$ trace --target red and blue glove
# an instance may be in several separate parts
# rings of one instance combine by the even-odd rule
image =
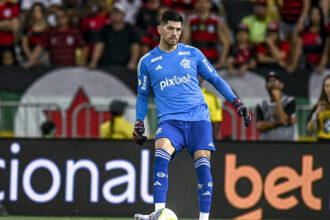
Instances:
[[[243,117],[245,124],[246,127],[249,127],[251,122],[251,115],[249,109],[248,110],[245,106],[239,99],[235,98],[232,102],[232,105],[236,110],[239,116]]]
[[[137,119],[135,123],[135,126],[133,132],[133,138],[136,143],[140,145],[144,145],[143,144],[147,139],[147,137],[143,135],[145,131],[144,123],[143,120],[139,119]]]

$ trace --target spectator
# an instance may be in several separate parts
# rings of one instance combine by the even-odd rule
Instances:
[[[119,66],[126,67],[130,70],[136,70],[138,60],[140,52],[140,48],[138,35],[134,27],[124,21],[125,13],[125,8],[120,3],[115,3],[112,8],[110,14],[112,23],[104,26],[97,38],[92,57],[89,67],[94,69],[98,64],[100,60],[100,65]],[[104,50],[104,55],[102,55]]]
[[[19,14],[19,8],[18,4],[13,4],[6,0],[0,0],[0,55],[2,58],[2,53],[10,51],[14,54],[15,54],[14,43],[14,36],[18,30],[19,24],[18,18]]]
[[[51,138],[55,137],[56,129],[56,128],[55,124],[51,121],[48,120],[46,121],[41,125],[40,130],[41,128],[42,137],[45,138]]]
[[[22,40],[21,38],[22,47],[26,60],[30,59],[33,52],[36,46],[40,43],[42,34],[48,27],[48,26],[45,7],[40,3],[35,3],[32,7],[28,14],[27,19],[28,19],[27,24],[28,22],[27,27],[24,28],[23,33]],[[48,55],[46,51],[43,51],[36,61],[37,64],[41,64],[46,62],[48,59]]]
[[[228,27],[226,23],[218,18],[216,15],[211,13],[212,4],[211,0],[198,0],[196,4],[196,8],[197,14],[193,14],[188,18],[183,31],[183,35],[182,42],[186,44],[191,41],[191,44],[201,50],[206,57],[213,65],[215,69],[223,68],[230,49],[230,36]],[[218,47],[219,42],[221,43],[222,49],[221,55],[219,54]]]
[[[48,1],[42,0],[22,0],[21,3],[21,9],[23,12],[23,18],[25,18],[28,12],[32,7],[35,3],[42,3],[47,10],[48,15],[47,19],[49,24],[53,27],[57,26],[56,25],[56,14],[62,5],[62,0],[46,0]]]
[[[109,108],[111,115],[111,120],[109,121],[104,122],[100,127],[100,138],[113,139],[131,139],[132,137],[131,131],[133,130],[133,125],[126,121],[123,117],[125,110],[127,106],[127,103],[119,100],[115,100],[110,104]]]
[[[125,22],[130,24],[133,25],[135,24],[136,20],[136,16],[138,11],[142,4],[142,1],[140,0],[117,0],[118,3],[122,5],[125,9]]]
[[[254,14],[243,17],[242,22],[243,23],[249,26],[249,41],[255,44],[260,44],[264,42],[265,42],[265,34],[267,29],[267,25],[271,22],[271,18],[266,14],[267,12],[267,0],[257,0],[255,1],[254,10]]]
[[[28,12],[32,7],[35,3],[39,3],[43,4],[46,9],[47,7],[47,9],[56,5],[57,6],[62,6],[62,0],[30,0],[21,0],[21,10],[24,11]]]
[[[267,140],[278,141],[282,140],[293,141],[294,139],[294,125],[296,121],[295,113],[296,107],[296,103],[294,97],[289,96],[285,95],[282,91],[284,86],[280,79],[278,74],[274,72],[270,72],[266,78],[266,88],[269,94],[270,98],[269,100],[264,100],[259,104],[257,105],[256,112],[256,126],[260,133],[259,140]]]
[[[153,27],[157,27],[159,19],[158,18],[158,14],[159,10],[161,7],[161,0],[147,0],[147,1],[139,10],[137,16],[136,22],[136,26],[144,33],[146,33],[148,28]]]
[[[199,81],[199,84],[202,90],[205,101],[208,106],[210,114],[210,119],[212,124],[213,130],[212,129],[213,135],[213,139],[216,140],[220,140],[219,135],[222,119],[222,109],[221,102],[218,97],[211,92],[206,89],[207,88],[202,87],[203,80],[201,76],[198,77]]]
[[[318,131],[317,135],[318,141],[330,141],[330,75],[327,75],[323,81],[322,86],[321,94],[319,99],[317,103],[312,110],[312,113],[308,122],[307,127],[308,132],[311,132]]]
[[[280,27],[280,32],[283,37],[287,40],[293,43],[294,43],[294,39],[291,38],[294,34],[294,30],[301,29],[305,20],[307,16],[308,11],[310,7],[310,0],[286,0],[281,2],[283,4],[279,4],[279,9],[281,17],[279,25]]]
[[[301,31],[297,39],[295,39],[296,43],[293,53],[292,57],[292,61],[290,65],[288,65],[287,70],[290,72],[294,71],[297,68],[299,60],[303,53],[303,68],[318,73],[322,73],[327,63],[328,59],[330,40],[327,36],[327,32],[326,28],[324,24],[323,14],[321,8],[317,6],[314,6],[310,9],[308,17],[309,22],[305,28]]]
[[[97,35],[98,33],[104,26],[105,25],[110,23],[110,15],[108,11],[107,0],[98,0],[97,5],[96,11],[89,15],[84,18],[83,18],[80,29],[87,44],[88,44],[89,50],[89,58],[91,55],[92,50],[93,52],[94,45],[96,42]]]
[[[290,51],[290,46],[289,42],[285,40],[281,41],[279,34],[278,24],[274,22],[270,23],[269,23],[267,28],[266,39],[264,43],[257,46],[257,55],[258,63],[264,65],[273,66],[274,64],[282,67],[286,67],[287,61]]]
[[[166,7],[162,7],[162,8],[158,10],[157,25],[148,27],[146,34],[142,37],[141,55],[143,56],[145,54],[150,50],[159,45],[160,35],[157,28],[158,24],[159,23],[163,13],[169,9]]]
[[[177,11],[184,12],[182,13],[189,14],[194,9],[195,5],[196,4],[198,0],[163,0],[163,5]]]
[[[15,56],[12,50],[6,50],[2,52],[2,54],[1,61],[2,65],[7,66],[11,66],[15,65]]]
[[[57,12],[56,16],[57,20],[57,27],[47,30],[43,35],[40,42],[36,47],[28,62],[24,65],[27,68],[34,66],[43,49],[47,49],[49,51],[51,64],[54,65],[68,66],[73,65],[85,65],[87,54],[87,48],[84,41],[82,36],[79,31],[70,27],[69,22],[69,18],[65,10],[62,9]],[[76,64],[76,60],[75,53],[78,48],[82,48],[82,55],[80,60]]]
[[[235,73],[234,67],[235,68],[237,68],[237,75],[242,76],[248,69],[252,69],[256,67],[255,50],[255,48],[253,44],[249,43],[248,38],[249,34],[249,30],[248,26],[242,23],[240,23],[237,28],[236,31],[236,43],[231,47],[230,54],[227,61],[228,67],[228,72],[232,77]]]

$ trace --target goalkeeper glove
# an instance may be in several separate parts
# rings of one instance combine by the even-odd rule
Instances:
[[[232,105],[236,110],[239,116],[243,116],[244,122],[245,122],[245,126],[248,127],[250,126],[251,119],[251,115],[249,109],[248,110],[245,106],[239,99],[236,98],[232,101]]]
[[[144,123],[143,120],[139,119],[137,119],[135,123],[135,126],[133,132],[133,138],[136,143],[140,145],[144,145],[143,144],[147,139],[147,137],[143,135],[145,131]]]

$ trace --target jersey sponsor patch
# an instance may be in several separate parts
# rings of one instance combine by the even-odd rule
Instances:
[[[145,74],[143,77],[143,83],[141,89],[142,90],[146,90],[146,87],[147,77]]]
[[[162,56],[158,56],[158,57],[151,59],[151,63],[153,63],[157,61],[162,60]]]
[[[164,78],[166,79],[160,82],[161,91],[163,91],[165,87],[169,87],[179,85],[182,83],[190,83],[192,82],[190,74],[187,74],[187,76],[179,77],[178,78],[175,74],[174,77],[172,79]]]
[[[213,70],[208,63],[206,59],[202,59],[204,60],[202,61],[206,67],[207,67],[210,72],[213,72]]]
[[[181,51],[183,52],[179,52],[178,55],[190,55],[190,51]]]

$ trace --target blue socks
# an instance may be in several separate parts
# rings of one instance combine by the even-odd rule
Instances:
[[[168,166],[171,159],[171,155],[167,152],[161,149],[157,149],[155,153],[154,175],[153,188],[154,203],[166,203],[166,195],[168,187]],[[210,160],[206,157],[202,157],[197,159],[194,163],[196,171],[198,178],[198,188],[199,204],[200,212],[206,213],[210,212],[211,201],[212,195],[212,189],[213,185],[212,178],[210,170]]]
[[[153,185],[153,189],[154,203],[165,203],[166,201],[166,195],[168,187],[168,167],[171,157],[171,155],[167,152],[161,149],[157,149],[155,152],[154,177],[153,175],[154,180]]]
[[[210,170],[210,162],[208,158],[206,157],[202,157],[197,159],[194,163],[196,171],[198,178],[198,190],[199,204],[200,212],[207,213],[209,213],[211,204],[212,193],[212,189],[213,185],[212,178]]]

